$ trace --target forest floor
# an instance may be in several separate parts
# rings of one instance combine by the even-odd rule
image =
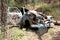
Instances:
[[[39,35],[38,35],[34,32],[32,31],[28,31],[26,32],[26,36],[28,40],[60,40],[60,26],[54,26],[54,28],[50,28],[47,33],[46,33],[41,36],[40,37],[39,39]]]
[[[54,27],[49,29],[47,33],[41,36],[42,40],[60,40],[60,26],[54,26]]]
[[[39,34],[37,35],[36,31],[32,31],[33,30],[25,31],[25,35],[24,36],[27,38],[27,40],[60,40],[60,26],[54,26],[53,28],[50,28],[47,33],[43,34],[41,37]],[[7,35],[9,35],[10,32],[9,31]],[[12,28],[13,29],[14,27]],[[11,30],[11,29],[10,29]],[[8,36],[9,37],[9,36]],[[9,39],[9,38],[8,38]]]

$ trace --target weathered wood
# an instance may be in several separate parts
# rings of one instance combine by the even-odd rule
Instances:
[[[53,24],[57,25],[60,25],[60,21],[57,21]]]

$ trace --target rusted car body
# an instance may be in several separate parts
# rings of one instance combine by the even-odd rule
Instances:
[[[19,24],[21,27],[26,27],[27,28],[31,27],[34,28],[38,28],[40,30],[41,29],[46,30],[47,27],[51,27],[50,26],[51,21],[50,23],[51,19],[52,20],[50,16],[49,19],[47,15],[47,19],[45,20],[44,21],[44,16],[40,15],[42,14],[42,12],[38,13],[39,12],[32,10],[27,11],[29,12],[25,12],[23,9],[24,14],[22,14],[22,12],[16,7],[8,7],[7,20],[7,24],[11,24],[15,26]]]

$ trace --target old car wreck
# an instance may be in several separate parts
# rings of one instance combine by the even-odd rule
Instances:
[[[33,28],[38,28],[36,29],[41,30],[45,32],[46,29],[47,31],[47,27],[53,27],[50,25],[54,25],[54,23],[52,21],[53,17],[51,16],[47,16],[41,12],[38,12],[34,10],[30,10],[23,8],[25,7],[21,8],[13,7],[8,7],[7,20],[7,24],[15,26],[19,25],[20,28],[28,28],[26,29]]]

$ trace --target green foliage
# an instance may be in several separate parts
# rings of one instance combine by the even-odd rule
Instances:
[[[0,40],[4,40],[5,38],[5,33],[0,31]]]
[[[38,8],[39,8],[39,10],[48,15],[52,15],[56,17],[58,17],[60,15],[59,13],[60,13],[59,11],[60,11],[59,7],[60,8],[60,1],[59,0],[8,0],[9,6],[17,6],[17,7],[27,6],[30,5],[31,7],[35,8],[36,6],[39,6]],[[58,9],[57,8],[58,8]],[[57,9],[57,10],[56,10]],[[54,15],[55,14],[55,15]],[[59,19],[59,18],[58,19]]]
[[[48,15],[51,15],[55,17],[55,19],[59,19],[60,21],[60,18],[57,17],[60,17],[60,8],[52,5],[46,4],[44,4],[40,6],[40,10],[44,13]]]
[[[51,12],[48,14],[54,16],[54,18],[60,20],[60,8],[52,8]]]
[[[8,0],[8,6],[16,6],[20,7],[29,5],[34,6],[38,4],[39,2],[40,4],[39,0]]]
[[[8,6],[16,6],[15,1],[16,0],[8,0]]]
[[[23,30],[24,29],[21,30],[17,28],[14,28],[10,30],[11,32],[10,31],[11,39],[12,40],[27,40],[25,36],[24,37],[25,33],[25,29]]]
[[[46,4],[47,5],[44,5],[40,6],[41,11],[43,12],[47,11],[51,11],[52,7]]]
[[[0,29],[0,40],[4,40],[6,37],[6,28],[5,30],[6,26],[4,25],[2,25]]]

